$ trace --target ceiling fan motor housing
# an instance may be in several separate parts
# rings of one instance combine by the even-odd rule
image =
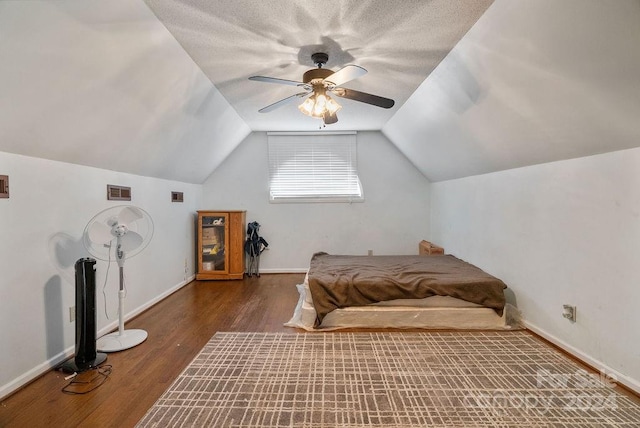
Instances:
[[[328,61],[328,53],[319,52],[311,55],[312,60],[315,65],[319,68],[322,68]]]
[[[309,70],[303,74],[303,83],[307,84],[308,83],[314,84],[313,80],[323,80],[327,77],[334,73],[332,70],[328,69],[316,68],[318,69],[313,69]]]

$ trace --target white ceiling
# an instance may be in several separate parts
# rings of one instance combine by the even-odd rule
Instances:
[[[113,0],[1,1],[0,9],[0,150],[149,176],[200,184],[252,130],[317,130],[319,122],[298,112],[294,103],[266,115],[256,110],[298,91],[294,87],[247,81],[251,74],[298,80],[311,65],[310,53],[323,50],[331,56],[327,67],[335,70],[349,63],[365,67],[370,73],[344,86],[397,100],[390,111],[341,98],[340,122],[325,129],[380,130],[431,180],[435,181],[640,146],[640,135],[640,0],[567,0],[483,0],[323,1],[261,0]]]
[[[300,114],[295,102],[269,113],[258,113],[259,109],[301,91],[297,87],[277,85],[246,80],[253,75],[262,75],[291,80],[301,81],[303,72],[315,67],[310,57],[313,52],[325,52],[330,56],[326,67],[335,71],[348,64],[356,64],[368,70],[368,74],[344,86],[393,99],[401,106],[483,13],[493,0],[404,0],[400,1],[378,0],[328,0],[323,1],[293,0],[144,0],[252,130],[317,130],[321,121]],[[343,108],[338,114],[339,122],[331,126],[331,130],[379,130],[398,108],[387,110],[350,100],[336,98]]]

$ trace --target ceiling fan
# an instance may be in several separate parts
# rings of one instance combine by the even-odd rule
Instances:
[[[338,119],[336,113],[342,107],[327,94],[329,93],[341,97],[388,109],[394,106],[394,100],[342,87],[342,85],[367,73],[366,69],[356,65],[348,65],[335,72],[322,67],[328,62],[328,54],[319,52],[311,55],[311,59],[317,68],[309,70],[303,74],[302,82],[263,76],[251,76],[249,80],[280,84],[301,87],[305,91],[290,96],[267,106],[259,110],[260,113],[266,113],[274,110],[297,99],[306,98],[298,107],[301,112],[309,116],[321,119],[325,125],[336,123]]]

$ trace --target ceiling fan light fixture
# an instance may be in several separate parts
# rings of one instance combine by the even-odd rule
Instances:
[[[334,100],[331,97],[327,96],[326,109],[327,113],[328,111],[330,115],[335,115],[342,107]]]
[[[298,106],[299,110],[304,114],[316,118],[323,119],[326,114],[333,116],[335,116],[336,112],[341,109],[341,106],[334,100],[323,92],[319,93],[315,93]]]
[[[298,109],[304,114],[309,116],[313,116],[314,107],[315,103],[315,95],[311,95],[313,96],[308,97],[303,103],[298,106]]]
[[[320,94],[315,97],[315,103],[313,109],[313,115],[314,117],[318,117],[323,116],[327,108],[327,96],[324,94]]]

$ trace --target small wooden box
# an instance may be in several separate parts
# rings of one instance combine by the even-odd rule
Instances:
[[[444,248],[438,246],[431,243],[431,242],[424,240],[422,240],[419,244],[419,255],[443,255],[444,253]]]

